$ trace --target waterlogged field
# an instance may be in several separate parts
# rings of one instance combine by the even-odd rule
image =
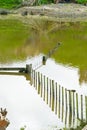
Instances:
[[[47,54],[56,44],[56,43],[60,42],[61,44],[60,48],[52,56],[56,61],[57,62],[72,66],[78,67],[80,69],[81,77],[85,78],[85,82],[87,79],[87,73],[86,75],[87,69],[87,23],[82,23],[78,22],[74,23],[70,22],[69,23],[48,21],[46,20],[30,19],[26,19],[25,21],[21,22],[21,20],[13,19],[7,19],[3,20],[0,20],[0,61],[1,63],[6,62],[10,62],[15,60],[19,60],[26,59],[26,57],[33,56],[37,55],[41,53]]]
[[[20,22],[16,20],[0,20],[0,61],[1,63],[10,61],[19,59],[24,57],[24,54],[20,53],[21,46],[26,42],[26,37],[28,37],[28,32],[25,26]]]
[[[87,23],[63,23],[55,22],[57,23],[47,21],[37,20],[31,20],[28,22],[30,23],[25,26],[22,22],[15,20],[11,20],[0,20],[0,57],[5,61],[6,58],[8,58],[8,62],[10,57],[14,59],[20,58],[21,56],[25,57],[36,54],[43,53],[47,54],[51,48],[52,49],[58,42],[62,43],[60,48],[57,52],[56,50],[55,54],[51,56],[54,58],[55,58],[56,61],[74,66],[85,69],[87,68],[87,62],[86,58],[87,54]],[[1,63],[2,61],[2,60],[0,61]]]
[[[46,20],[36,19],[27,19],[29,18],[22,19],[17,19],[13,18],[9,19],[1,19],[0,22],[0,64],[7,65],[4,63],[11,63],[7,66],[11,65],[16,66],[26,64],[26,59],[33,56],[33,57],[42,53],[47,55],[49,51],[59,42],[61,43],[61,45],[57,51],[51,56],[56,62],[52,61],[51,63],[50,58],[47,62],[47,65],[38,70],[40,71],[47,75],[49,73],[51,77],[56,79],[58,83],[65,87],[67,86],[73,87],[70,89],[75,89],[77,86],[77,90],[80,90],[81,94],[83,93],[83,90],[87,90],[86,88],[87,84],[87,30],[87,23],[82,23],[78,22],[74,23],[70,22],[55,22]],[[4,98],[4,105],[2,101],[0,102],[2,106],[2,107],[6,106],[11,114],[12,117],[8,117],[13,121],[13,124],[18,124],[16,125],[10,125],[9,130],[10,130],[14,127],[19,129],[23,124],[25,125],[27,121],[27,125],[32,129],[30,130],[36,130],[36,128],[39,130],[44,129],[45,126],[47,130],[49,126],[49,130],[55,130],[60,127],[56,125],[60,121],[55,117],[50,118],[50,121],[47,117],[52,114],[48,113],[43,118],[43,120],[40,116],[38,120],[38,112],[36,111],[40,111],[43,109],[38,109],[38,108],[37,104],[33,104],[32,103],[32,98],[35,102],[33,96],[35,96],[36,91],[33,95],[34,90],[32,89],[30,85],[28,80],[27,82],[27,86],[29,87],[25,87],[26,85],[26,81],[24,77],[15,76],[13,73],[13,77],[12,77],[10,75],[5,73],[1,73],[0,80],[4,87],[0,88],[1,90],[0,99]],[[20,91],[22,85],[23,90],[19,99],[19,93],[18,95],[17,100],[15,99],[15,95],[10,96],[9,90],[10,90],[14,88],[16,95],[17,90],[18,94]],[[25,105],[26,107],[25,109],[21,101],[21,109],[20,107],[20,103],[21,97],[24,93],[25,92],[26,94],[26,88],[28,89],[26,97],[22,99],[23,102],[27,101],[28,103],[28,99],[30,99],[30,104],[26,103]],[[17,122],[16,118],[13,114],[16,108],[14,106],[19,105],[18,110],[16,114],[20,113],[18,119],[18,121],[20,116],[20,121]],[[48,110],[45,105],[44,107],[42,101],[38,103],[42,105],[39,108],[43,106],[46,110],[45,114]],[[15,84],[9,82],[10,77],[13,78]],[[85,112],[87,112],[87,105],[85,102],[84,108],[86,108]],[[35,113],[31,112],[32,108],[32,104],[33,106],[34,111],[35,109]],[[56,124],[49,125],[53,122],[53,121],[53,119]],[[61,124],[60,128],[64,127],[61,122]],[[8,91],[5,91],[4,86],[6,89],[7,87]],[[15,85],[17,80],[19,84]],[[21,62],[21,64],[17,64],[19,63],[17,61]],[[27,112],[26,113],[22,111],[24,110]],[[82,86],[78,85],[82,83]],[[87,95],[86,91],[84,95]],[[9,95],[9,98],[5,96]],[[9,106],[13,105],[13,108]],[[17,89],[20,85],[19,90]],[[12,100],[10,97],[13,96]],[[47,119],[47,122],[44,120],[45,119]],[[28,92],[33,92],[30,94]],[[20,84],[19,82],[19,78],[20,80]],[[17,86],[17,88],[15,88],[15,86]],[[18,104],[17,105],[17,101],[18,100]],[[36,117],[35,119],[35,115],[36,113]],[[54,64],[58,63],[57,65]],[[72,66],[69,68],[67,67]],[[27,63],[29,63],[28,60]],[[6,82],[3,81],[6,80]],[[23,115],[20,114],[23,113]],[[54,70],[53,72],[51,71]],[[15,117],[14,119],[12,118]]]

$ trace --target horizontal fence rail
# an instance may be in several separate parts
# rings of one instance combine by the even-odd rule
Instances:
[[[0,69],[2,71],[18,71],[16,70],[21,71],[25,71],[25,68],[23,67],[3,67],[1,68]]]

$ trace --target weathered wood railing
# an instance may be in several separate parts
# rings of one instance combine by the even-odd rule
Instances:
[[[48,104],[52,111],[56,112],[55,113],[58,117],[59,118],[65,123],[66,127],[76,127],[78,124],[78,120],[83,120],[81,121],[86,120],[87,122],[87,96],[82,95],[78,94],[75,90],[68,90],[68,89],[61,86],[56,82],[45,75],[44,75],[41,73],[33,69],[31,69],[31,83],[35,88],[40,95],[47,104]]]
[[[43,65],[43,58],[41,57],[37,64],[37,66],[35,62],[35,66],[31,64],[27,64],[26,67],[19,68],[21,67],[13,68],[0,68],[0,70],[9,71],[16,71],[16,70],[20,72],[27,73],[26,79],[28,77],[29,77],[30,83],[34,86],[38,93],[49,106],[61,120],[62,121],[66,124],[66,127],[72,127],[76,126],[78,123],[78,119],[82,120],[86,120],[87,122],[87,96],[82,95],[78,94],[75,90],[68,90],[68,89],[61,86],[56,82],[45,75],[42,74],[44,73],[40,73],[38,68]],[[2,71],[1,74],[3,73]],[[68,125],[69,123],[69,126]]]
[[[45,75],[44,75],[37,70],[39,70],[38,68],[45,64],[46,61],[49,56],[56,50],[59,45],[59,44],[46,56],[48,57],[42,56],[41,56],[39,61],[36,60],[37,63],[33,64],[34,63],[27,64],[26,67],[19,68],[21,67],[13,68],[0,68],[0,70],[9,71],[17,71],[25,73],[27,73],[27,75],[31,78],[29,78],[31,85],[33,85],[37,91],[46,103],[48,104],[52,111],[54,111],[57,116],[61,119],[61,121],[65,123],[66,127],[76,127],[78,124],[78,120],[83,120],[87,121],[87,96],[83,95],[81,95],[74,90],[68,90],[68,89],[63,87],[56,82]],[[27,79],[27,76],[26,77]]]
[[[34,64],[32,68],[32,64],[27,64],[25,68],[0,68],[0,70],[5,70],[3,71],[9,70],[7,71],[14,70],[14,71],[17,70],[20,72],[27,73],[26,79],[28,76],[30,81],[30,82],[40,95],[47,104],[48,104],[52,111],[54,111],[57,116],[61,119],[61,121],[65,123],[66,127],[76,127],[74,126],[78,125],[78,120],[83,120],[87,121],[87,96],[78,94],[75,90],[68,90],[68,89],[63,87],[53,80],[48,77],[42,73],[39,72],[39,69],[36,69],[41,66],[43,62],[39,62],[34,68]],[[2,71],[1,75],[3,73]]]
[[[0,71],[17,71],[21,72],[22,70],[22,72],[26,70],[24,67],[2,67],[1,66]]]

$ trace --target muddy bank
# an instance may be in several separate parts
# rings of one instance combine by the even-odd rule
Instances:
[[[10,13],[3,16],[4,15],[0,15],[0,19],[2,18],[6,19],[4,18],[16,18],[22,20],[26,20],[27,22],[27,20],[32,18],[33,19],[45,19],[55,21],[60,21],[69,22],[67,21],[73,22],[80,21],[84,22],[86,21],[87,23],[87,6],[79,4],[69,3],[60,3],[56,4],[45,5],[39,6],[27,6],[13,10],[11,10],[8,12]]]
[[[26,7],[20,8],[16,10],[14,10],[15,13],[20,14],[23,16],[27,15],[28,16],[30,15],[34,17],[35,16],[46,17],[55,19],[66,20],[81,21],[87,21],[87,6],[82,5],[80,4],[76,4],[70,3],[68,4],[64,3],[61,3],[57,4],[53,4],[49,5],[37,6]]]

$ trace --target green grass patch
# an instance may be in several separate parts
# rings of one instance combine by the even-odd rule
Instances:
[[[0,0],[0,7],[3,8],[11,9],[19,5],[22,1],[23,0]]]
[[[23,50],[21,48],[21,46],[25,44],[27,37],[28,39],[29,34],[29,30],[27,30],[26,26],[24,24],[17,20],[8,20],[4,19],[6,20],[0,20],[0,62],[6,62],[11,60],[15,60],[13,59],[17,60],[22,58],[25,57],[25,54],[20,52]]]

